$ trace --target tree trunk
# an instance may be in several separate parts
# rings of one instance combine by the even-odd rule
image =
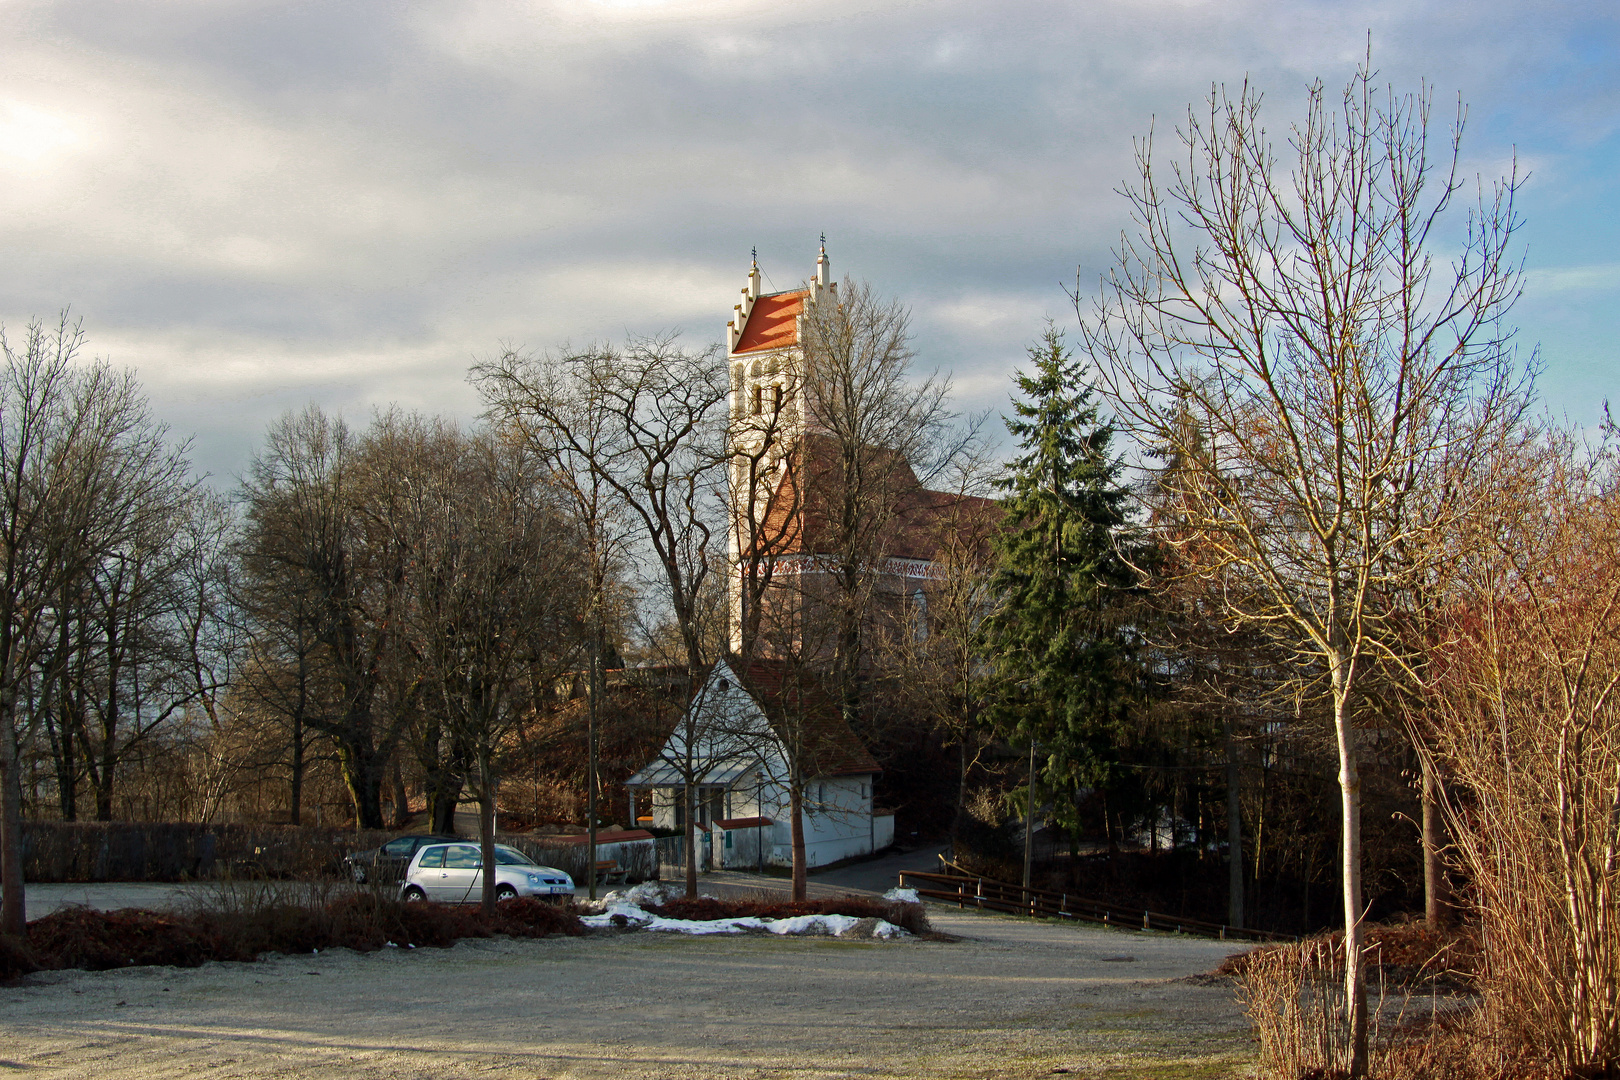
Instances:
[[[1368,1010],[1363,963],[1363,926],[1360,827],[1360,802],[1361,786],[1357,758],[1356,735],[1350,715],[1349,677],[1344,668],[1354,661],[1347,658],[1336,663],[1333,672],[1334,694],[1334,721],[1339,755],[1342,820],[1342,872],[1344,920],[1346,1019],[1350,1041],[1349,1073],[1353,1077],[1366,1076],[1368,1067]]]
[[[22,938],[26,936],[26,911],[22,861],[20,755],[14,719],[14,691],[9,689],[0,693],[0,889],[0,932]]]
[[[292,825],[300,825],[303,787],[306,768],[305,757],[305,745],[301,710],[293,716],[292,740],[291,744],[289,790],[289,820]]]
[[[601,635],[599,622],[594,632],[590,660],[587,741],[587,846],[588,898],[593,900],[597,899],[597,863],[598,733],[600,694]],[[689,895],[695,895],[695,889],[689,886]]]
[[[495,807],[496,803],[495,783],[488,747],[479,752],[479,825],[481,852],[481,911],[487,916],[493,915],[495,909],[496,877],[496,864],[494,852]]]
[[[682,797],[685,802],[685,880],[686,898],[696,899],[698,894],[698,874],[696,856],[696,803],[694,786],[688,783],[682,787]]]
[[[361,830],[380,830],[385,828],[381,808],[382,762],[373,748],[356,741],[347,741],[340,745],[340,761],[346,786],[349,791],[356,813],[356,829]]]
[[[1028,777],[1028,788],[1027,792],[1022,875],[1022,885],[1025,890],[1030,889],[1032,882],[1033,860],[1033,824],[1035,808],[1035,780],[1036,744],[1032,738],[1029,750]],[[1024,900],[1028,901],[1027,891]]]
[[[391,771],[392,797],[394,812],[394,826],[397,830],[406,828],[411,818],[409,798],[403,776],[402,765],[397,751],[392,760]]]
[[[1228,925],[1241,929],[1245,924],[1244,868],[1240,791],[1241,776],[1236,741],[1233,735],[1230,719],[1225,722],[1227,781],[1227,819],[1229,867],[1228,891],[1229,895]]]
[[[1445,842],[1442,816],[1440,783],[1432,762],[1427,754],[1420,753],[1422,790],[1422,839],[1424,863],[1425,907],[1426,922],[1432,927],[1441,928],[1449,922],[1449,891],[1441,852]]]
[[[807,899],[807,875],[805,838],[803,824],[803,783],[793,778],[790,782],[790,803],[792,859],[791,900],[798,901]]]

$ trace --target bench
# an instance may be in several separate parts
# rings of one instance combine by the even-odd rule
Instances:
[[[626,871],[620,868],[615,859],[597,861],[593,866],[598,884],[608,884],[623,883]]]

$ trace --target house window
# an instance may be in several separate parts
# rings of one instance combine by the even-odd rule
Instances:
[[[763,388],[757,385],[752,388],[751,409],[751,415],[758,416],[762,414],[763,410]]]
[[[912,630],[914,641],[920,643],[926,641],[929,635],[927,602],[925,593],[919,588],[913,592],[911,599],[912,603]]]

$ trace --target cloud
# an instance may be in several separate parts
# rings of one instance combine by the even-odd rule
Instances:
[[[465,364],[505,340],[538,347],[680,326],[694,344],[719,338],[753,246],[778,288],[806,277],[823,230],[839,274],[854,273],[909,304],[925,362],[955,371],[965,404],[997,404],[1044,317],[1073,318],[1059,283],[1093,279],[1128,220],[1115,189],[1132,171],[1132,139],[1154,127],[1163,148],[1177,120],[1217,82],[1256,81],[1281,133],[1313,77],[1340,84],[1363,55],[1370,29],[1380,71],[1402,87],[1429,76],[1442,106],[1459,90],[1473,105],[1468,160],[1501,163],[1517,143],[1539,171],[1525,196],[1562,241],[1538,252],[1538,266],[1595,267],[1603,258],[1572,247],[1604,234],[1588,208],[1613,204],[1616,15],[1587,4],[1296,1],[1032,3],[994,8],[965,0],[879,5],[837,0],[785,7],[732,0],[549,0],[291,5],[265,0],[67,0],[0,7],[9,60],[0,75],[0,305],[9,323],[71,303],[113,358],[136,362],[175,429],[206,431],[212,469],[247,457],[268,414],[309,398],[360,411],[395,400],[472,415]],[[1579,273],[1537,269],[1530,288],[1582,296]]]

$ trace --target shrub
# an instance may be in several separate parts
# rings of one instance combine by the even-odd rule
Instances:
[[[132,909],[104,912],[83,908],[64,908],[30,924],[27,942],[0,936],[0,980],[10,980],[37,970],[73,968],[104,970],[139,965],[197,966],[211,960],[250,961],[265,953],[298,954],[337,946],[368,952],[388,946],[449,947],[459,939],[499,936],[539,938],[555,933],[577,935],[587,932],[572,910],[529,898],[502,903],[488,919],[477,909],[427,903],[406,903],[365,891],[348,893],[332,899],[297,897],[295,890],[255,889],[220,890],[217,906],[201,906],[187,913],[169,914]]]

